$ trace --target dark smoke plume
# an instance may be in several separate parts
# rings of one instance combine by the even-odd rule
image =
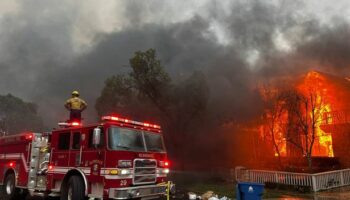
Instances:
[[[183,81],[194,71],[202,71],[206,76],[210,91],[208,111],[218,123],[246,121],[258,116],[261,109],[260,98],[256,89],[259,81],[263,79],[305,72],[314,69],[340,74],[350,74],[348,68],[349,62],[350,44],[348,39],[350,34],[348,21],[334,17],[325,22],[316,15],[312,14],[304,1],[262,1],[256,0],[238,1],[209,1],[200,4],[196,11],[196,1],[182,6],[178,3],[170,3],[166,1],[119,1],[114,8],[120,19],[112,29],[107,31],[96,28],[105,19],[99,20],[99,15],[90,14],[95,5],[78,1],[74,3],[67,1],[29,1],[16,1],[15,11],[3,14],[1,19],[0,50],[0,92],[13,94],[35,102],[49,127],[54,125],[56,121],[65,119],[67,114],[63,107],[64,100],[69,97],[71,91],[78,89],[89,104],[89,108],[85,115],[86,121],[95,121],[96,115],[93,107],[103,85],[104,80],[112,75],[131,72],[127,62],[135,51],[143,51],[150,48],[155,48],[162,63],[175,81]],[[181,13],[187,5],[193,6],[192,10]],[[81,49],[77,48],[76,42],[81,40],[86,42],[82,42]]]

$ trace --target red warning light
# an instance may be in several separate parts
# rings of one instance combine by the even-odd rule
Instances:
[[[29,133],[25,134],[25,139],[30,140],[32,140],[33,136],[33,134],[32,133]]]
[[[15,167],[15,162],[11,162],[7,165],[10,167]]]
[[[111,119],[111,120],[118,121],[120,119],[117,117],[112,116]]]
[[[151,125],[148,123],[144,123],[143,126],[148,127]]]
[[[72,122],[71,125],[74,126],[79,126],[82,125],[78,122]]]
[[[103,115],[102,120],[117,121],[130,124],[141,126],[148,127],[156,129],[160,129],[162,128],[158,125],[152,124],[145,122],[141,122],[130,120],[125,118],[121,118],[114,116],[104,116]]]
[[[169,161],[165,161],[164,164],[165,167],[169,167],[170,164]]]
[[[166,168],[170,166],[170,162],[168,161],[160,161],[159,164],[160,167],[162,167]]]

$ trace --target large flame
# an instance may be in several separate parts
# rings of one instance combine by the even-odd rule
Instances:
[[[332,112],[332,105],[328,98],[327,100],[328,91],[326,82],[323,76],[316,72],[309,72],[306,76],[301,82],[297,84],[296,88],[299,92],[307,97],[312,89],[314,97],[315,109],[309,113],[311,118],[314,112],[315,132],[315,138],[313,147],[312,152],[312,156],[334,157],[334,154],[332,144],[332,133],[323,131],[321,128],[324,119],[323,117],[328,113]],[[260,131],[261,135],[266,135],[271,128],[273,128],[274,133],[273,139],[277,142],[275,142],[278,147],[277,151],[275,146],[274,148],[275,156],[288,156],[288,148],[291,148],[293,146],[288,146],[284,133],[283,127],[287,121],[288,113],[283,113],[279,119],[279,120],[272,124],[268,124],[270,120],[265,124],[261,127]],[[328,124],[332,124],[332,119],[328,117],[327,122]],[[267,117],[271,120],[271,114],[267,113]],[[304,143],[306,141],[301,141]]]
[[[312,155],[315,156],[321,156],[334,157],[334,154],[332,144],[332,134],[324,132],[321,128],[324,119],[323,118],[326,114],[332,111],[331,107],[332,107],[328,97],[328,92],[327,83],[324,77],[318,72],[312,71],[307,74],[304,80],[299,87],[302,93],[307,96],[311,89],[316,96],[316,102],[315,111],[316,115],[315,124],[316,135],[315,144],[313,148]],[[331,123],[332,119],[328,119],[328,123]],[[310,112],[310,117],[312,114]]]
[[[334,154],[332,144],[332,137],[331,133],[327,133],[322,130],[321,127],[323,116],[327,113],[331,112],[331,108],[330,104],[323,105],[323,103],[317,112],[321,114],[317,116],[316,123],[316,142],[312,152],[313,156],[323,156],[334,157]],[[319,96],[317,96],[317,100],[318,99],[322,98]]]

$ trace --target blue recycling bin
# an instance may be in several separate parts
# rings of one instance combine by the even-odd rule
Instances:
[[[245,182],[241,182],[237,184],[236,189],[236,199],[239,200],[261,200],[262,198],[263,193],[264,189],[264,184],[256,183]]]

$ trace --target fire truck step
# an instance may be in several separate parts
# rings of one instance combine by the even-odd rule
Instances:
[[[30,191],[30,195],[32,196],[36,196],[45,197],[45,193],[44,192]]]
[[[60,195],[60,193],[56,192],[52,192],[47,196],[52,197],[59,197]]]

